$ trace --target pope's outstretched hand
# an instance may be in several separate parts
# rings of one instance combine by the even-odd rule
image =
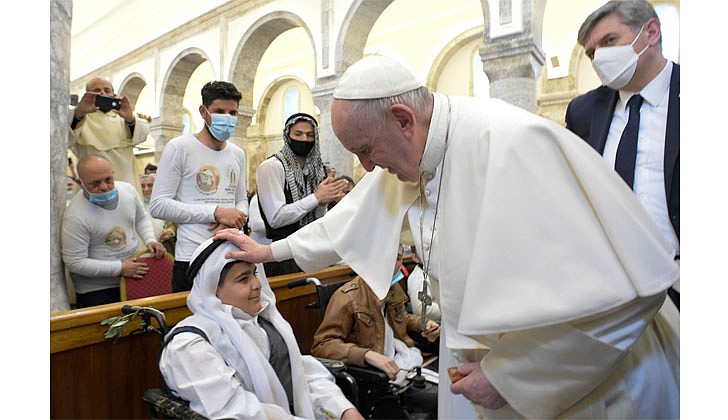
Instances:
[[[217,232],[214,237],[216,239],[221,239],[229,241],[238,247],[241,251],[232,251],[227,253],[225,257],[253,263],[269,262],[274,261],[270,245],[264,245],[260,244],[248,236],[238,229],[224,229]]]

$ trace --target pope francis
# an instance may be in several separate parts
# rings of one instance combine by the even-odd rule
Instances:
[[[668,244],[626,184],[586,143],[559,125],[499,100],[452,97],[428,91],[405,67],[389,57],[369,55],[346,69],[334,91],[331,111],[333,132],[346,149],[355,154],[369,173],[325,217],[274,243],[262,246],[235,230],[218,231],[217,237],[232,241],[242,249],[230,256],[256,262],[293,258],[304,271],[312,272],[342,260],[367,281],[380,298],[387,294],[398,243],[413,242],[442,313],[440,378],[447,378],[447,367],[457,367],[462,378],[449,386],[439,386],[439,418],[679,418],[679,336],[667,326],[678,323],[657,312],[665,302],[666,289],[679,279],[679,267]]]

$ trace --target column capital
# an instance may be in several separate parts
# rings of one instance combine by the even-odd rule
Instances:
[[[506,37],[491,41],[480,47],[479,52],[484,66],[484,70],[492,82],[505,78],[526,77],[535,79],[539,77],[541,68],[545,62],[545,53],[535,42],[533,37],[519,36],[517,37]]]

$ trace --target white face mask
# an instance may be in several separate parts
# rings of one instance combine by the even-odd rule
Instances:
[[[637,62],[639,58],[646,50],[649,46],[649,43],[639,54],[634,51],[633,46],[636,41],[639,37],[644,29],[644,24],[630,45],[603,47],[595,50],[592,65],[603,84],[613,89],[617,90],[621,89],[630,82],[636,70]]]

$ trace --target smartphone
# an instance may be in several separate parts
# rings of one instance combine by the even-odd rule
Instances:
[[[119,110],[121,106],[121,99],[113,97],[109,97],[105,96],[97,95],[95,101],[95,105],[103,112],[107,112],[113,109]]]

